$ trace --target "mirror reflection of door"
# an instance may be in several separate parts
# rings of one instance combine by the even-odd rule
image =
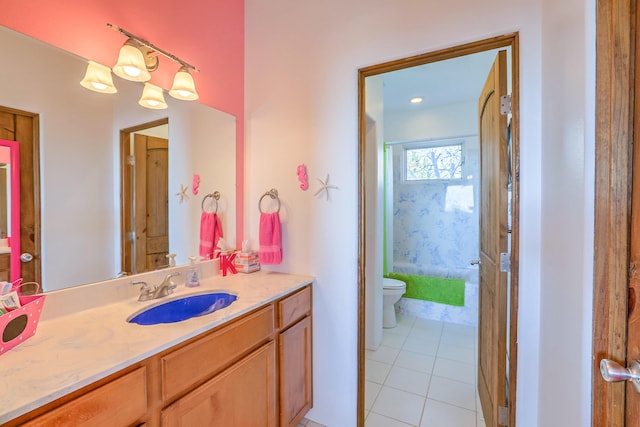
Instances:
[[[19,245],[15,244],[15,237],[13,246],[21,249],[11,252],[12,265],[20,265],[19,271],[13,271],[10,277],[22,277],[24,282],[32,282],[41,283],[41,259],[40,204],[39,141],[39,118],[38,114],[0,106],[0,139],[19,142],[20,160],[19,168],[20,172],[20,228]],[[21,262],[16,261],[23,255]],[[29,290],[23,289],[26,294]]]
[[[123,209],[122,222],[122,273],[133,274],[154,270],[168,265],[167,256],[169,252],[168,223],[168,118],[121,131],[121,157]]]

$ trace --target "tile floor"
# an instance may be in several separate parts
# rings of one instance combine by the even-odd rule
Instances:
[[[297,427],[326,427],[322,425],[313,421],[305,419],[303,419],[298,425]]]
[[[365,365],[365,427],[486,427],[477,395],[476,376],[477,328],[469,326],[410,317],[398,314],[398,324],[394,329],[384,329],[382,345],[375,351],[367,351]]]

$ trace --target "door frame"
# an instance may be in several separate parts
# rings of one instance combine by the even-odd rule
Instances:
[[[638,66],[635,50],[637,0],[596,0],[596,81],[595,132],[594,251],[593,292],[592,406],[592,426],[624,427],[625,423],[625,403],[626,388],[624,383],[607,383],[602,379],[598,364],[603,357],[622,362],[626,362],[628,295],[628,286],[631,213],[632,138],[638,142],[634,129],[634,108],[640,107],[640,101],[636,98],[634,107],[634,87],[638,80],[635,70]]]
[[[365,81],[367,77],[489,50],[506,47],[511,47],[512,109],[512,157],[511,161],[513,174],[512,193],[512,231],[511,235],[512,243],[510,281],[510,320],[508,349],[509,359],[508,371],[509,375],[508,397],[509,401],[509,426],[515,426],[516,403],[517,343],[519,255],[519,152],[519,132],[520,126],[519,107],[519,37],[517,32],[410,57],[358,69],[358,187],[359,191],[358,206],[358,331],[357,354],[358,361],[357,386],[358,395],[357,404],[357,427],[364,427],[365,345],[365,321],[366,299],[365,267],[366,253],[366,184],[365,180],[366,124]]]
[[[32,253],[33,277],[28,279],[40,284],[40,291],[43,291],[42,274],[41,203],[40,168],[40,118],[39,114],[0,105],[0,111],[22,117],[22,120],[30,121],[30,137],[25,140],[18,141],[20,145],[20,172],[21,176],[20,183],[20,251]],[[33,218],[33,224],[27,224],[24,220],[25,216]],[[26,213],[31,208],[32,212]]]
[[[170,123],[168,117],[160,119],[120,130],[120,180],[121,184],[120,191],[121,210],[120,221],[121,262],[121,272],[131,259],[131,246],[128,237],[128,229],[133,207],[131,203],[131,169],[129,166],[129,147],[131,134],[147,129]]]

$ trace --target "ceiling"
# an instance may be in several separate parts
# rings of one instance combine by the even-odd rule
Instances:
[[[383,75],[384,95],[384,111],[400,111],[411,108],[432,108],[438,106],[468,101],[477,101],[496,54],[497,50],[482,52],[387,73]],[[410,104],[410,99],[417,96],[423,97],[423,102],[419,104]]]

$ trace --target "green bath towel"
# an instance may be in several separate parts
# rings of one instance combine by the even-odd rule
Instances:
[[[387,274],[387,277],[400,280],[406,283],[406,292],[403,297],[446,304],[454,306],[464,307],[465,281],[461,279],[438,278],[414,275],[394,273]]]

